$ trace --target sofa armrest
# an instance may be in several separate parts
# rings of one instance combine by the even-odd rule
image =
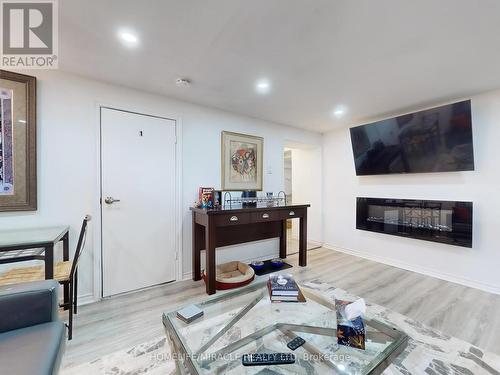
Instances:
[[[33,326],[38,324],[50,322],[59,320],[58,315],[58,292],[59,284],[54,279],[34,282],[24,283],[5,286],[0,288],[0,333],[17,329]]]

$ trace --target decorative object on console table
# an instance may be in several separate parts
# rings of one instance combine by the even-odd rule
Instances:
[[[288,204],[287,196],[286,195],[285,190],[284,192],[283,190],[278,192],[278,201],[283,201],[285,205]]]
[[[267,205],[270,207],[276,203],[274,202],[279,202],[279,199],[277,200],[274,199],[274,193],[272,192],[266,192]]]
[[[199,206],[202,208],[212,208],[214,205],[214,188],[200,187],[199,190]]]
[[[37,209],[37,185],[36,162],[36,77],[0,70],[0,211],[33,211]]]
[[[274,196],[273,193],[268,193],[265,195],[259,195],[254,191],[243,191],[240,197],[233,198],[231,192],[224,192],[223,205],[230,208],[234,205],[249,207],[259,205],[264,205],[264,203],[266,207],[286,206],[286,197],[284,192],[279,192],[277,196]]]
[[[257,205],[257,192],[255,191],[244,191],[241,193],[242,203],[243,207],[256,207]],[[251,199],[254,198],[256,199]]]
[[[261,191],[263,187],[263,138],[259,137],[242,134],[223,131],[221,138],[221,145],[222,163],[221,167],[222,175],[222,190],[240,191],[243,190],[256,190]]]
[[[214,190],[213,195],[213,201],[214,207],[218,207],[222,206],[223,203],[222,192],[221,190]]]

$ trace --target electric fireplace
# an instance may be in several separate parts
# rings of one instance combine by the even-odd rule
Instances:
[[[418,239],[465,247],[472,247],[473,202],[423,200],[393,199],[357,197],[357,204],[356,229]]]

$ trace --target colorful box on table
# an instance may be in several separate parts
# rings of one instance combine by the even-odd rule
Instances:
[[[201,208],[213,208],[214,206],[214,188],[200,187],[199,190],[199,204]]]

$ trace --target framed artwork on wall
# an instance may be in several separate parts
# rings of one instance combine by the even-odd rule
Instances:
[[[221,167],[222,171],[222,190],[234,191],[253,190],[261,191],[263,187],[263,138],[255,136],[223,131],[221,139],[222,159],[222,163]]]
[[[37,185],[36,162],[36,77],[0,70],[0,211],[33,211],[37,209]]]

